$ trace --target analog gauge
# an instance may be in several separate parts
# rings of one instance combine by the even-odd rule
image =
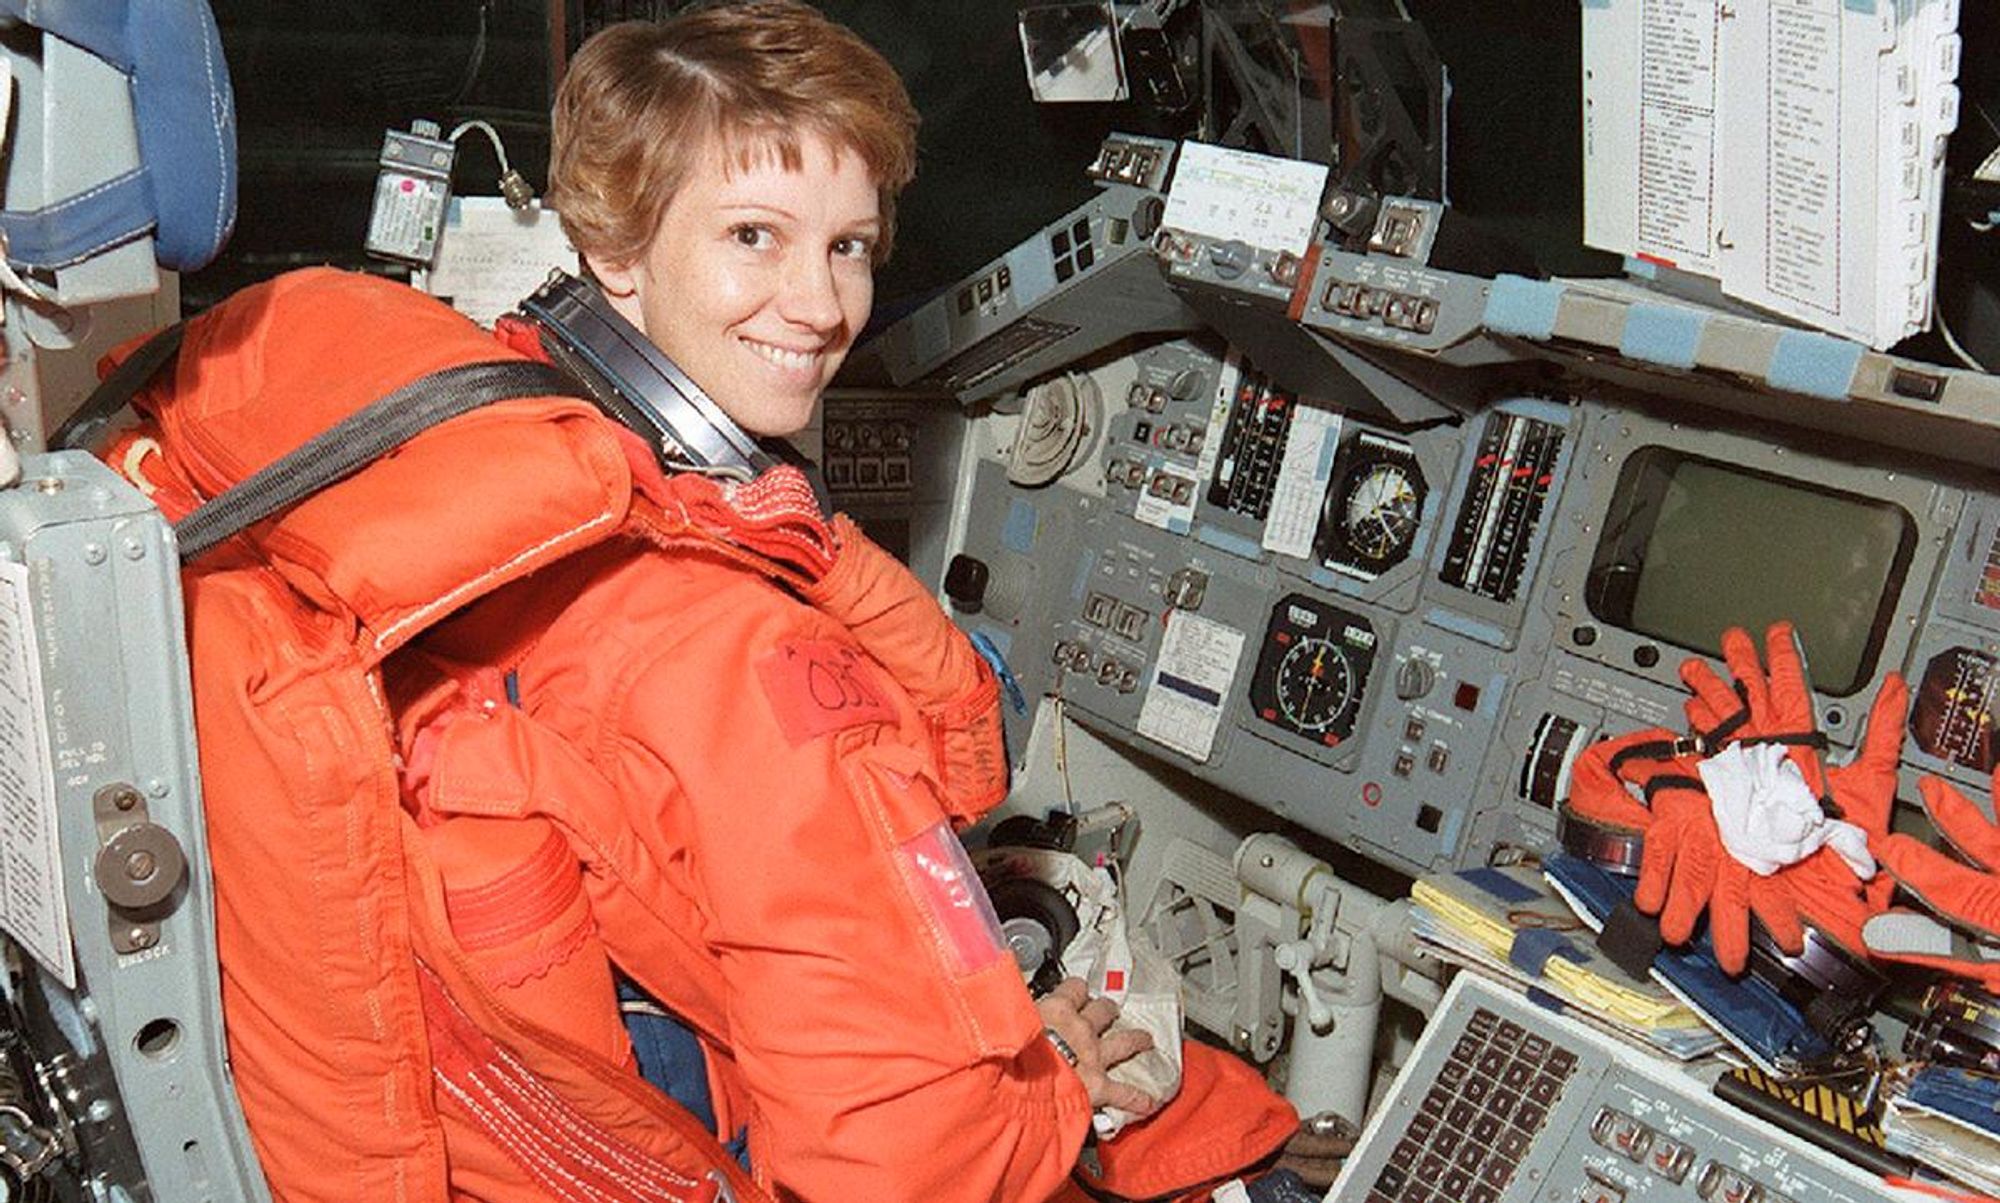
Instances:
[[[1326,731],[1347,707],[1352,688],[1352,670],[1342,650],[1325,638],[1308,638],[1293,643],[1278,665],[1275,684],[1276,701],[1281,712],[1290,725],[1300,733],[1315,734]]]
[[[1349,449],[1348,462],[1327,495],[1322,514],[1323,556],[1329,565],[1370,579],[1402,562],[1410,554],[1419,532],[1426,485],[1409,446],[1364,432]]]
[[[1995,715],[2000,709],[2000,665],[1992,655],[1967,647],[1954,647],[1930,660],[1915,691],[1915,701],[1910,718],[1910,728],[1920,749],[1934,756],[1984,773],[1996,765]]]
[[[1264,734],[1270,727],[1322,749],[1336,748],[1352,735],[1373,665],[1377,636],[1368,619],[1306,594],[1290,594],[1274,606],[1250,686],[1251,711]]]

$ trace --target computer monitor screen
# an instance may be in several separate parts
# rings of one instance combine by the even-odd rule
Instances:
[[[1851,696],[1871,678],[1916,540],[1914,520],[1899,505],[1651,445],[1626,460],[1594,556],[1585,592],[1589,611],[1600,621],[1706,655],[1717,655],[1723,630],[1738,625],[1758,636],[1773,621],[1789,619],[1798,630],[1815,688],[1835,696]]]

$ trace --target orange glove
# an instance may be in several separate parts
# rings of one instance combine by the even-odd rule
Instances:
[[[1645,834],[1634,904],[1642,913],[1658,916],[1661,939],[1674,945],[1690,940],[1696,920],[1707,910],[1717,959],[1728,972],[1740,973],[1747,962],[1749,917],[1753,901],[1747,870],[1723,849],[1690,742],[1656,727],[1595,744],[1580,755],[1574,768],[1568,806],[1574,815],[1617,831]],[[1771,915],[1759,917],[1792,937],[1794,950],[1802,939],[1795,916],[1764,898]],[[1627,785],[1638,788],[1647,799],[1644,807],[1633,799]]]
[[[1684,709],[1707,754],[1731,743],[1777,742],[1787,745],[1787,754],[1829,814],[1861,826],[1874,846],[1886,833],[1893,804],[1908,694],[1902,678],[1891,673],[1875,695],[1861,752],[1848,765],[1826,767],[1821,754],[1827,742],[1819,730],[1804,656],[1791,623],[1779,622],[1767,629],[1764,663],[1747,631],[1733,627],[1722,636],[1724,660],[1736,684],[1727,684],[1705,661],[1692,657],[1681,666],[1681,677],[1694,694]],[[1731,896],[1722,911],[1733,914],[1739,893],[1784,953],[1797,954],[1803,945],[1803,920],[1857,955],[1863,950],[1862,925],[1886,904],[1893,885],[1886,877],[1864,884],[1832,848],[1821,848],[1803,861],[1766,876],[1750,872],[1729,856],[1714,886],[1717,893]],[[1714,934],[1718,961],[1730,972],[1739,971],[1748,944],[1718,927]]]
[[[1937,913],[1987,942],[2000,942],[2000,828],[1956,788],[1938,777],[1926,776],[1919,783],[1924,809],[1948,844],[1974,863],[1971,867],[1938,851],[1916,837],[1901,833],[1889,834],[1880,841],[1876,855],[1895,880]],[[1990,991],[2000,991],[2000,961],[1963,957],[1947,950],[1915,951],[1899,935],[1897,921],[1907,913],[1890,912],[1887,926],[1868,924],[1869,951],[1886,959],[1927,966],[1974,980]],[[1995,787],[2000,791],[2000,772],[1996,772]]]

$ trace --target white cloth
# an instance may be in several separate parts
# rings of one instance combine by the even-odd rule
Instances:
[[[1862,881],[1873,877],[1878,868],[1867,846],[1866,832],[1854,824],[1828,818],[1784,746],[1775,744],[1734,745],[1700,762],[1697,768],[1709,795],[1721,842],[1735,859],[1763,877],[1805,859],[1823,846],[1831,846]]]
[[[1080,932],[1060,954],[1065,973],[1085,979],[1092,997],[1103,996],[1120,1004],[1120,1013],[1110,1030],[1142,1029],[1152,1037],[1153,1047],[1122,1062],[1108,1072],[1112,1079],[1135,1087],[1165,1104],[1177,1094],[1181,1084],[1183,1012],[1178,972],[1145,941],[1129,937],[1122,897],[1115,880],[1105,868],[1090,866],[1068,852],[1007,846],[971,854],[982,876],[1024,876],[1056,888],[1077,908]],[[1113,1106],[1096,1110],[1092,1122],[1099,1138],[1109,1139],[1138,1117]]]

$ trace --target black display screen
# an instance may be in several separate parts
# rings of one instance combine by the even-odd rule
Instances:
[[[1632,454],[1625,464],[1593,558],[1585,596],[1590,612],[1600,621],[1703,654],[1717,655],[1723,630],[1740,625],[1759,639],[1770,622],[1790,620],[1798,630],[1815,688],[1835,696],[1850,696],[1871,679],[1917,536],[1913,519],[1899,505],[1651,445]]]

